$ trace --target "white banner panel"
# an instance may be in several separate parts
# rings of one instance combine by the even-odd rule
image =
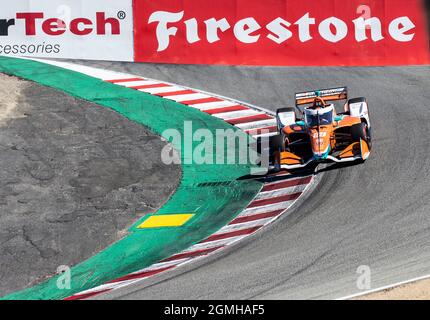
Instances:
[[[2,1],[0,7],[0,55],[39,57],[130,61],[134,59],[133,40],[133,19],[132,0],[20,0],[18,1]]]

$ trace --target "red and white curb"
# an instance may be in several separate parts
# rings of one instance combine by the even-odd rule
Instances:
[[[67,298],[66,300],[86,299],[104,293],[121,288],[206,257],[219,251],[253,234],[274,221],[286,212],[310,187],[313,181],[313,176],[294,177],[288,173],[283,172],[262,178],[264,185],[257,195],[235,219],[214,234],[185,250],[150,266]],[[256,138],[264,135],[268,136],[276,134],[277,128],[276,120],[272,112],[246,103],[205,92],[165,82],[127,74],[62,62],[47,60],[33,59],[35,60],[75,71],[118,85],[123,86],[149,94],[156,95],[200,110],[215,117],[222,119],[228,123],[237,127]]]
[[[85,74],[92,77],[114,84],[137,90],[146,93],[154,95],[186,105],[221,119],[232,125],[237,127],[256,138],[260,136],[268,136],[275,135],[277,131],[277,124],[273,112],[250,104],[203,91],[162,81],[155,80],[138,76],[117,72],[58,61],[38,59],[31,59],[33,60],[53,65]]]

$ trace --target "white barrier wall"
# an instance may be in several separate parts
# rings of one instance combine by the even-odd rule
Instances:
[[[7,3],[2,1],[0,5],[0,55],[39,57],[133,61],[133,17],[132,0],[20,0]]]

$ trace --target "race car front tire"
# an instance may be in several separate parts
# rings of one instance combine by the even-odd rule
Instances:
[[[353,142],[360,141],[360,139],[366,141],[369,147],[370,150],[371,148],[371,133],[366,123],[365,122],[361,122],[361,123],[351,126],[351,137]]]
[[[280,134],[270,137],[270,149],[274,151],[285,151],[285,145],[284,138],[282,134]]]

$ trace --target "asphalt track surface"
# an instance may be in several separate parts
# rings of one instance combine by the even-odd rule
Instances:
[[[88,258],[124,236],[128,227],[146,213],[155,211],[168,199],[179,183],[181,172],[180,167],[163,165],[160,160],[160,153],[165,144],[161,139],[140,125],[130,121],[113,111],[72,97],[64,93],[30,82],[11,77],[0,75],[0,275],[0,296],[31,286],[54,274],[60,265],[71,266]]]
[[[181,84],[245,101],[272,110],[293,104],[293,95],[296,91],[348,85],[350,97],[365,96],[369,101],[373,131],[373,152],[365,164],[343,167],[331,166],[318,173],[319,184],[304,202],[288,215],[233,251],[210,260],[204,265],[172,273],[170,277],[157,283],[145,283],[118,290],[98,298],[143,299],[332,299],[359,292],[357,287],[358,267],[365,264],[371,268],[371,284],[374,288],[430,273],[430,138],[430,70],[429,66],[353,68],[332,67],[308,68],[226,67],[220,66],[152,65],[100,62],[85,62],[85,64]]]

